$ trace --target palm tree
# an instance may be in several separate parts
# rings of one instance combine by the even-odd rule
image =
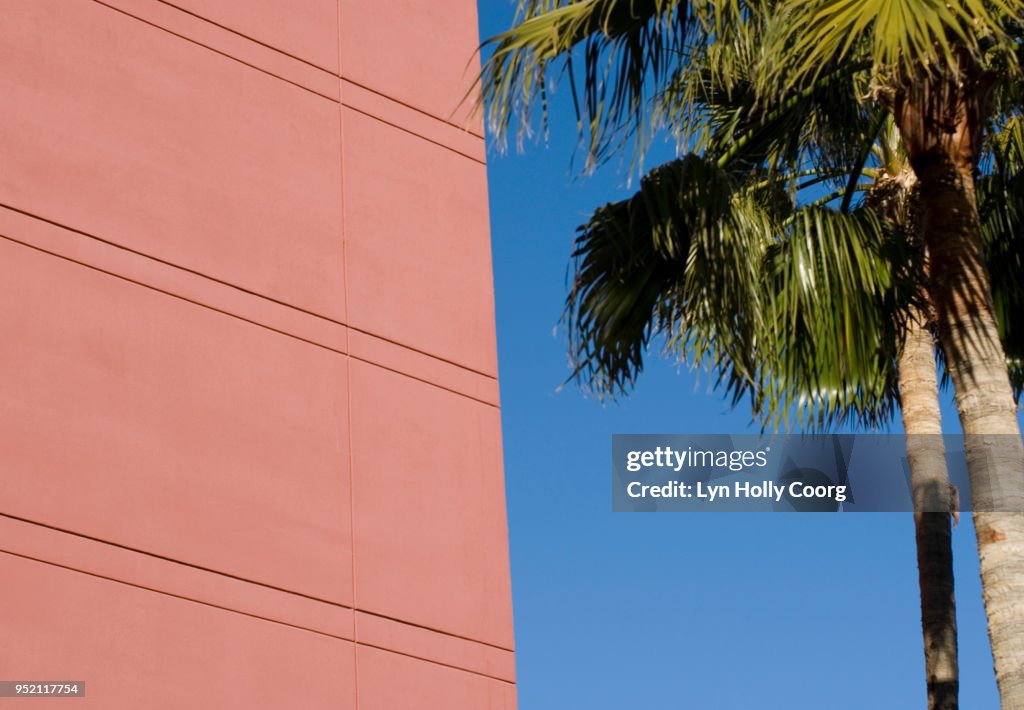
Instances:
[[[746,359],[761,363],[761,383],[753,387],[737,373],[736,352],[712,354],[713,364],[739,401],[745,392],[754,396],[755,413],[773,426],[791,404],[804,408],[803,425],[818,427],[852,418],[870,426],[881,422],[899,405],[906,434],[916,512],[915,521],[929,708],[956,708],[958,686],[950,518],[946,511],[953,510],[941,434],[933,315],[925,295],[915,300],[911,292],[921,284],[917,277],[900,285],[901,297],[882,298],[878,288],[896,279],[908,255],[882,245],[874,220],[831,224],[838,216],[806,204],[784,219],[782,247],[764,261],[773,322],[778,330],[761,333],[762,342]],[[687,205],[685,183],[706,178],[698,170],[693,178],[664,176],[678,167],[671,164],[652,172],[634,198],[600,208],[582,228],[577,242],[575,279],[567,306],[576,377],[602,395],[626,391],[642,369],[644,355],[653,335],[668,333],[670,351],[699,351],[698,342],[710,349],[719,324],[702,322],[709,310],[691,295],[689,299],[685,260],[668,254],[657,244],[673,242],[677,253],[700,254],[701,241],[680,225],[693,224],[685,209],[672,212],[671,203]],[[979,180],[987,236],[986,251],[1003,266],[994,283],[1003,316],[1015,312],[1021,302],[1022,233],[1019,215],[1024,192],[1000,188],[997,174]],[[916,181],[912,173],[890,157],[880,157],[877,167],[863,169],[869,191],[866,203],[903,228],[909,229],[906,203]],[[1012,353],[1016,397],[1020,392],[1022,346],[1008,317],[1000,320],[1007,351]],[[895,326],[884,319],[842,315],[843,307],[865,300],[879,313],[890,312],[900,320]],[[784,347],[776,339],[796,323],[804,346],[783,358],[772,358]],[[876,357],[861,371],[847,355],[865,351],[873,342]],[[698,284],[709,282],[709,274],[697,271],[688,277]],[[713,269],[714,259],[696,257],[694,263]],[[859,284],[855,261],[868,275]],[[910,256],[922,260],[924,250],[913,249]],[[882,375],[861,379],[861,373],[877,371]],[[826,345],[842,341],[838,350]]]
[[[898,402],[903,418],[916,510],[915,519],[929,708],[955,708],[958,687],[949,492],[941,430],[932,321],[925,298],[912,299],[912,280],[901,286],[902,297],[882,298],[882,287],[895,279],[909,254],[887,250],[868,215],[845,222],[814,204],[783,214],[781,249],[767,256],[764,278],[775,304],[767,309],[777,330],[760,333],[762,343],[747,354],[748,368],[761,367],[760,384],[752,388],[731,363],[745,354],[716,352],[714,365],[732,385],[735,401],[745,392],[755,395],[755,412],[775,426],[790,402],[804,408],[803,425],[816,427],[854,417],[870,426],[889,416]],[[578,377],[604,394],[626,389],[642,368],[642,358],[653,332],[672,333],[672,350],[695,350],[693,343],[721,343],[719,324],[702,325],[706,308],[687,308],[683,277],[684,264],[659,250],[656,243],[674,242],[678,251],[691,255],[692,237],[678,226],[693,222],[683,210],[672,214],[671,202],[686,204],[685,176],[672,180],[661,173],[676,167],[669,165],[651,174],[635,198],[601,208],[581,230],[578,242],[576,276],[568,307]],[[915,179],[891,147],[880,155],[876,167],[862,169],[869,190],[866,203],[905,230],[910,229],[907,204]],[[900,321],[843,315],[843,309],[868,299],[861,312],[893,313]],[[797,324],[801,348],[787,350],[776,340]],[[1019,301],[1019,259],[1016,273],[1004,292]],[[865,368],[857,368],[848,356],[859,351],[869,356]],[[998,244],[1020,243],[1015,228],[999,239]],[[692,278],[697,284],[715,283],[707,272],[697,272]],[[714,259],[697,258],[694,263],[714,269]],[[889,120],[885,126],[890,143],[896,134]],[[989,204],[1008,205],[1003,194],[997,201],[992,194]],[[857,264],[870,275],[860,284]],[[685,342],[704,327],[711,333]],[[791,129],[798,124],[788,119],[779,123]],[[742,224],[763,224],[749,217]],[[667,299],[680,302],[666,309]],[[690,334],[678,331],[683,322]],[[693,179],[704,182],[699,171]]]
[[[707,309],[687,306],[702,299],[680,296],[677,305],[659,312],[686,284],[681,261],[664,255],[656,243],[673,243],[687,255],[693,237],[682,228],[695,220],[671,207],[687,204],[685,174],[669,177],[677,165],[669,164],[647,176],[637,197],[599,209],[579,234],[575,284],[568,303],[572,355],[578,364],[577,375],[604,394],[624,390],[640,370],[653,321],[675,336],[674,351],[719,346],[715,361],[739,400],[746,391],[755,396],[755,413],[776,427],[792,401],[804,409],[803,424],[817,428],[851,416],[871,425],[889,417],[899,399],[907,434],[912,486],[918,511],[916,523],[929,708],[955,708],[958,688],[950,520],[948,496],[949,492],[941,430],[933,339],[908,283],[894,300],[887,290],[909,255],[889,253],[877,221],[865,212],[847,220],[813,203],[799,208],[783,194],[773,191],[791,180],[787,174],[766,181],[748,171],[739,190],[752,189],[771,214],[736,220],[755,235],[761,226],[775,222],[777,230],[760,235],[761,249],[748,251],[765,255],[763,275],[746,274],[745,283],[766,281],[768,324],[750,353],[722,348],[720,323],[703,324]],[[900,167],[899,151],[890,146],[896,134],[888,120],[876,166],[860,170],[869,180],[871,207],[898,225],[906,225],[912,175]],[[801,119],[841,98],[832,90],[806,97],[813,107],[795,105],[767,128],[768,135],[800,135]],[[743,359],[745,372],[760,368],[759,385],[752,387],[734,364]],[[708,295],[713,298],[719,286],[707,271],[694,274],[694,284],[714,283]],[[721,119],[729,135],[753,136],[749,128]],[[809,169],[799,174],[807,188],[821,181],[821,172]],[[799,330],[798,349],[779,344],[794,326]],[[708,331],[687,343],[680,323],[693,332]],[[715,259],[696,258],[693,264],[714,270]],[[892,312],[893,321],[877,316],[890,311],[899,302],[905,311]],[[733,157],[748,166],[751,157],[736,153]],[[694,207],[713,201],[705,192]],[[852,304],[859,316],[841,316]],[[723,118],[721,97],[712,107]],[[814,201],[832,201],[842,191]],[[767,140],[747,142],[755,150]],[[863,367],[850,353],[862,353]],[[741,334],[742,348],[752,347]],[[706,184],[699,172],[693,179]]]
[[[929,289],[949,373],[954,385],[971,479],[981,571],[997,680],[1005,707],[1024,708],[1024,636],[1019,631],[1024,615],[1024,455],[986,263],[975,182],[987,126],[995,109],[1004,109],[1012,117],[1021,106],[1012,77],[1018,68],[1021,7],[1016,3],[963,2],[943,5],[937,13],[922,12],[920,17],[880,18],[861,34],[885,49],[873,53],[874,94],[896,120],[920,186],[922,231],[929,251]],[[794,14],[788,38],[798,58],[796,75],[814,73],[817,59],[850,56],[849,36],[840,38],[835,31],[855,32],[866,11],[882,10],[883,2],[863,2],[852,14],[835,2],[785,3]],[[912,25],[917,41],[924,43],[928,63],[922,62],[900,25]],[[922,24],[944,13],[949,16],[930,27]],[[811,36],[818,44],[812,48],[806,42]],[[885,19],[900,20],[890,27]]]
[[[798,101],[805,87],[848,78],[870,84],[877,101],[898,120],[920,185],[924,233],[930,254],[931,295],[965,433],[1009,432],[1005,405],[999,413],[991,406],[1008,400],[1013,433],[1009,454],[995,465],[978,457],[977,440],[969,440],[968,451],[991,636],[1001,691],[1008,707],[1020,704],[1021,654],[1011,632],[1020,610],[1013,609],[1024,579],[1010,552],[1021,542],[1019,514],[983,510],[996,504],[992,490],[1002,484],[1013,491],[1008,507],[1018,511],[1020,444],[996,317],[980,249],[982,236],[973,179],[983,137],[982,90],[1015,71],[1014,24],[1006,19],[1020,13],[1020,4],[967,2],[956,8],[918,4],[895,19],[881,12],[910,7],[898,1],[878,2],[683,3],[666,0],[591,0],[569,3],[525,1],[518,27],[496,39],[496,49],[484,72],[484,95],[489,101],[491,125],[501,137],[514,116],[526,119],[546,90],[551,62],[564,58],[591,166],[631,142],[637,151],[658,124],[677,130],[683,144],[695,137],[686,120],[700,106],[709,85],[727,89],[738,62],[759,69],[749,91],[754,114],[780,95]],[[709,357],[733,393],[755,392],[755,406],[778,412],[803,395],[804,412],[821,420],[855,409],[869,419],[885,412],[894,393],[889,376],[876,365],[893,357],[861,349],[849,330],[834,333],[835,354],[847,359],[838,370],[809,371],[810,379],[794,387],[764,387],[794,373],[742,357],[744,345],[758,331],[756,294],[749,289],[751,243],[741,233],[767,220],[740,194],[700,213],[702,198],[714,205],[717,188],[728,185],[728,177],[691,157],[651,172],[637,197],[642,209],[625,210],[629,229],[650,229],[651,241],[616,265],[647,285],[632,295],[620,284],[616,311],[578,310],[574,324],[582,374],[609,392],[629,385],[639,368],[652,324],[697,358]],[[825,164],[836,154],[846,163],[856,156],[842,150],[846,105],[820,111],[812,149],[827,147]],[[865,215],[845,215],[841,218],[807,212],[791,220],[842,235],[852,229],[876,236],[881,232]],[[729,48],[753,24],[767,40],[765,50],[746,56]],[[699,213],[716,228],[689,230],[687,248],[680,247],[678,227]],[[861,328],[872,316],[839,298],[834,305]],[[733,158],[751,147],[749,133],[732,139],[719,158]],[[656,204],[649,193],[689,184],[674,204]],[[797,352],[809,325],[789,319],[789,346]],[[718,61],[718,76],[709,81],[705,68],[695,71],[693,57],[703,54]],[[999,115],[1012,115],[1020,103],[1004,81]],[[848,243],[832,241],[834,266],[850,268]],[[921,337],[906,339],[920,347],[903,349],[908,368],[930,343]],[[598,256],[582,250],[579,273],[601,271]],[[668,274],[675,284],[665,292],[650,284]],[[883,295],[890,286],[883,277],[867,285]],[[787,146],[776,145],[759,157],[764,161]],[[596,212],[592,227],[615,211]],[[973,386],[980,386],[988,402],[970,394]],[[582,81],[576,81],[573,62],[582,67]],[[807,398],[806,382],[821,396]],[[771,114],[761,112],[761,123],[772,124]],[[870,102],[855,113],[875,112]],[[852,170],[848,189],[861,172]]]
[[[942,430],[934,339],[934,323],[926,290],[922,289],[921,298],[907,306],[903,339],[895,365],[899,389],[899,402],[903,425],[907,437],[906,450],[910,471],[915,510],[914,517],[928,701],[929,710],[955,710],[958,706],[959,677],[956,613],[950,519],[947,510],[958,520],[958,496],[949,482]],[[867,203],[903,230],[916,248],[922,271],[927,271],[927,251],[921,242],[917,213],[916,177],[910,167],[893,120],[885,121],[874,150],[879,168],[866,199]]]

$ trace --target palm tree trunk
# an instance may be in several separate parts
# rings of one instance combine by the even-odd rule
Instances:
[[[965,53],[954,63],[922,68],[917,75],[908,75],[881,91],[879,96],[892,110],[918,181],[922,230],[929,256],[929,299],[936,312],[936,324],[948,372],[954,385],[957,407],[963,432],[980,563],[980,571],[997,682],[1004,708],[1024,710],[1024,453],[1006,362],[996,323],[988,273],[984,260],[973,174],[977,166],[990,105],[989,92],[994,78]]]
[[[914,516],[928,704],[929,710],[957,710],[959,686],[956,613],[950,517],[951,493],[942,430],[934,340],[926,312],[915,304],[908,315],[902,347],[897,364],[902,419],[907,436],[906,447],[915,512]],[[867,198],[867,203],[905,230],[917,247],[923,267],[927,264],[927,252],[919,237],[916,177],[908,165],[903,165],[898,173],[877,178]]]
[[[1024,709],[1024,513],[1024,455],[1006,363],[995,320],[988,274],[984,262],[973,178],[974,154],[969,141],[954,142],[950,139],[943,150],[931,150],[911,156],[921,191],[923,229],[930,256],[930,298],[937,312],[937,323],[948,370],[955,388],[957,408],[964,433],[984,596],[997,680],[1004,708]]]
[[[902,416],[907,438],[907,450],[915,508],[914,515],[928,702],[928,710],[957,710],[959,688],[956,615],[950,517],[949,484],[942,434],[933,340],[923,314],[914,312],[911,316],[898,365]]]

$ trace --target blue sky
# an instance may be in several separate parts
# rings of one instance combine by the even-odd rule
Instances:
[[[520,708],[524,710],[716,708],[923,708],[925,696],[913,524],[910,514],[771,515],[767,514],[612,514],[610,506],[610,438],[613,433],[757,433],[742,405],[735,410],[710,388],[709,376],[652,358],[633,395],[614,404],[596,402],[571,385],[557,391],[568,374],[564,330],[559,327],[574,229],[595,207],[628,194],[624,175],[613,167],[583,179],[572,167],[576,134],[567,95],[555,94],[553,127],[548,144],[529,146],[524,154],[489,154],[490,201]],[[979,587],[975,539],[968,515],[954,533],[960,651],[961,707],[976,709],[999,707]],[[504,0],[480,1],[481,37],[509,27],[515,6]],[[955,413],[947,401],[945,419],[949,432],[958,432]]]

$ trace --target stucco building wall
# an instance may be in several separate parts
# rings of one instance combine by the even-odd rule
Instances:
[[[0,629],[0,679],[85,680],[86,700],[33,700],[33,707],[160,708],[513,708],[516,701],[483,138],[458,105],[477,65],[469,63],[478,40],[473,0],[0,0],[0,468]]]

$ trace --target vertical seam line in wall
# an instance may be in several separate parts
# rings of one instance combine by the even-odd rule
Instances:
[[[344,82],[342,78],[342,0],[337,0],[336,7],[337,21],[336,32],[337,68],[339,92],[338,108],[340,192],[339,197],[340,212],[339,216],[344,304],[343,311],[346,328],[345,332],[346,414],[345,426],[347,441],[350,547],[350,563],[352,614],[353,691],[356,710],[360,707],[359,692],[358,649],[356,586],[356,544],[354,490],[354,469],[352,419],[352,395],[353,389],[351,347],[351,330],[348,326],[350,305],[349,292],[347,241],[345,226],[345,192],[346,176],[344,168],[344,111],[343,102]]]

